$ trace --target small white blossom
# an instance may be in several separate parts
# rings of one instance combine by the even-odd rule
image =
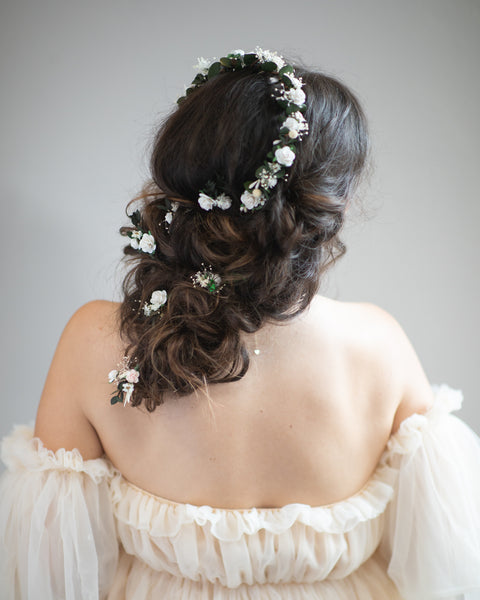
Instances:
[[[297,78],[291,73],[285,73],[285,74],[291,82],[294,87],[294,88],[299,89],[303,86],[303,81],[301,77]]]
[[[285,66],[285,62],[282,57],[275,52],[267,50],[262,49],[257,46],[255,49],[255,53],[259,58],[263,62],[274,62],[277,66],[278,70]]]
[[[280,172],[281,168],[279,164],[275,162],[269,162],[268,164],[268,168],[271,173],[276,174],[279,170]]]
[[[141,239],[139,244],[140,248],[143,252],[150,253],[154,253],[156,248],[156,245],[154,237],[150,234],[148,233],[144,233]]]
[[[242,212],[246,212],[247,210],[251,210],[259,206],[263,206],[266,201],[266,197],[260,192],[262,191],[257,188],[250,192],[248,190],[244,191],[241,197],[241,201],[242,205],[240,209]]]
[[[133,230],[135,231],[131,232],[133,238],[137,239],[141,239],[142,235],[142,231],[137,230]]]
[[[259,179],[254,182],[249,188],[255,187],[256,188],[259,184],[263,188],[272,188],[276,186],[278,181],[277,177],[275,175],[272,171],[265,168],[262,168],[259,175]],[[276,170],[280,169],[279,165],[275,165],[279,168]]]
[[[215,207],[225,210],[229,209],[232,203],[231,198],[227,195],[223,193],[216,198],[212,198],[203,192],[200,192],[198,202],[201,208],[208,211]]]
[[[180,203],[176,201],[172,201],[171,204],[171,212],[176,212],[180,204]]]
[[[147,317],[156,312],[167,302],[167,292],[164,290],[157,290],[152,293],[150,300],[150,303],[144,303],[143,309],[144,313]]]
[[[214,199],[202,192],[201,191],[199,195],[198,202],[199,204],[202,209],[207,211],[212,210],[212,209],[214,205]]]
[[[232,201],[230,197],[223,193],[218,196],[214,202],[217,207],[223,210],[227,210],[231,207]]]
[[[213,60],[204,58],[200,56],[197,60],[197,64],[192,67],[200,71],[208,71],[208,70],[213,62]]]
[[[210,266],[210,268],[206,268],[202,271],[196,272],[192,277],[192,279],[194,286],[199,286],[206,289],[210,292],[217,292],[220,288],[222,281],[221,277],[217,274],[212,271]]]
[[[285,92],[285,96],[288,101],[293,103],[299,106],[301,106],[305,103],[306,99],[305,92],[301,89],[293,88]]]
[[[287,146],[279,148],[275,151],[275,157],[278,163],[284,166],[289,167],[292,165],[295,159],[295,153]]]
[[[167,224],[171,224],[171,223],[173,219],[173,213],[172,211],[168,211],[165,216],[165,222],[166,220]]]
[[[109,383],[113,383],[116,379],[118,375],[118,370],[113,370],[109,372],[108,377],[108,381]]]
[[[243,57],[245,53],[243,50],[239,49],[232,51],[230,54],[238,56],[242,56]]]
[[[151,303],[159,306],[160,307],[164,305],[167,301],[167,292],[164,290],[157,290],[152,293],[150,301]]]
[[[139,248],[139,243],[137,239],[135,238],[130,238],[130,245],[133,249],[138,250]]]

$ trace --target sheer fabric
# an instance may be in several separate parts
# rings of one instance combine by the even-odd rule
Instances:
[[[480,438],[451,411],[461,408],[462,394],[444,385],[434,386],[435,403],[427,413],[408,416],[390,439],[371,479],[358,493],[345,500],[327,506],[313,507],[299,502],[275,509],[231,510],[177,503],[150,494],[125,480],[106,458],[84,461],[77,450],[53,452],[45,449],[29,427],[18,427],[2,443],[2,458],[8,469],[0,481],[0,565],[2,598],[18,600],[69,600],[224,599],[413,600],[480,600]]]

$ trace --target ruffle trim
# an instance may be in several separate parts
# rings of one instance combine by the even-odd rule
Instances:
[[[351,530],[361,522],[373,519],[380,515],[393,494],[396,471],[386,464],[377,469],[374,475],[360,492],[346,499],[333,504],[316,507],[307,504],[293,503],[277,508],[260,508],[236,509],[215,508],[207,505],[199,506],[186,503],[176,503],[149,493],[128,482],[119,474],[112,479],[111,488],[115,515],[118,521],[137,530],[146,531],[151,537],[176,536],[183,527],[195,524],[201,527],[207,526],[213,536],[222,541],[237,541],[244,535],[252,535],[263,529],[274,534],[282,534],[297,523],[313,528],[316,532],[341,534]]]
[[[111,478],[115,470],[108,459],[100,458],[87,460],[83,459],[78,449],[68,450],[61,448],[55,452],[44,447],[43,443],[39,438],[33,437],[33,428],[25,425],[16,425],[11,434],[2,440],[1,451],[1,458],[3,462],[10,471],[24,471],[33,472],[52,470],[82,472],[91,477],[97,484],[105,478]]]
[[[434,393],[434,402],[430,409],[423,414],[414,413],[402,421],[396,432],[390,437],[385,450],[381,458],[380,463],[386,462],[395,454],[413,454],[422,443],[423,439],[423,435],[426,430],[436,425],[438,421],[453,411],[461,409],[463,401],[463,393],[459,390],[455,390],[444,384],[440,385],[432,385],[432,389]]]

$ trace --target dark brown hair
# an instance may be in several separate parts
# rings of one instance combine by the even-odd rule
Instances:
[[[254,178],[255,169],[262,164],[275,139],[284,116],[272,96],[269,74],[248,69],[220,74],[194,91],[163,123],[155,137],[150,165],[152,179],[134,201],[142,200],[140,228],[153,234],[157,246],[154,254],[141,253],[128,246],[123,250],[133,263],[123,283],[124,298],[121,308],[121,332],[128,345],[126,352],[133,357],[141,373],[131,401],[134,407],[143,403],[150,412],[162,402],[166,390],[185,395],[207,384],[235,381],[246,373],[250,360],[242,339],[242,332],[255,332],[268,321],[284,321],[297,315],[307,307],[318,289],[320,276],[327,266],[346,251],[338,236],[343,223],[345,208],[362,175],[368,151],[366,119],[356,98],[348,88],[334,78],[297,66],[294,73],[304,79],[309,134],[296,144],[296,158],[286,179],[279,181],[267,203],[259,211],[239,212],[243,183]],[[204,211],[197,204],[198,194],[208,180],[221,181],[223,189],[233,200],[231,209]],[[226,284],[217,295],[192,285],[191,276],[203,266],[210,265]],[[155,290],[165,289],[169,297],[160,317],[146,317],[141,309]],[[180,204],[168,229],[164,224],[169,200]],[[122,227],[121,232],[127,234],[132,228]]]

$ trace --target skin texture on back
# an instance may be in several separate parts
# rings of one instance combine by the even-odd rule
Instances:
[[[252,362],[246,376],[238,382],[212,385],[206,390],[182,397],[166,396],[165,402],[150,414],[142,407],[110,406],[111,387],[106,374],[120,362],[125,345],[118,334],[118,304],[104,301],[93,301],[80,308],[69,321],[61,337],[43,390],[34,433],[52,450],[78,448],[85,459],[106,455],[127,480],[144,490],[172,501],[224,508],[277,507],[296,502],[320,506],[343,500],[359,491],[369,481],[390,435],[403,419],[414,412],[424,412],[432,404],[432,391],[417,357],[401,326],[386,312],[371,304],[338,302],[317,295],[307,311],[286,324],[270,324],[246,338]]]

